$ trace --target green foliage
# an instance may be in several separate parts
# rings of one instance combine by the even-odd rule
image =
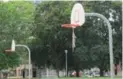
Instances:
[[[61,24],[65,23],[69,23],[69,17],[67,16],[70,16],[70,12],[72,7],[72,3],[70,2],[61,2],[57,1],[55,2],[43,2],[39,5],[37,6],[36,10],[35,21],[36,27],[34,31],[35,36],[37,37],[37,41],[36,42],[38,43],[38,47],[36,43],[35,46],[36,44],[34,51],[35,49],[35,51],[31,53],[35,55],[36,55],[33,60],[38,63],[36,64],[43,65],[47,63],[48,64],[53,63],[51,64],[55,66],[54,67],[60,66],[60,64],[64,63],[64,59],[65,53],[64,55],[64,50],[70,48],[72,43],[67,41],[71,40],[71,31],[69,28],[68,30],[60,27],[61,25]],[[39,58],[36,56],[40,56],[40,61],[38,62]],[[37,52],[38,49],[39,52]],[[42,62],[42,64],[39,63]],[[61,66],[63,66],[62,64]],[[44,61],[41,61],[42,60]]]
[[[0,38],[0,57],[1,55],[0,59],[1,63],[0,64],[0,69],[8,68],[10,67],[14,67],[20,64],[20,56],[22,56],[18,54],[18,53],[23,52],[24,55],[24,50],[16,50],[19,52],[17,53],[13,53],[10,55],[6,55],[4,51],[9,48],[10,48],[11,44],[11,40],[14,39],[19,42],[15,42],[17,43],[22,43],[26,44],[31,41],[28,41],[30,36],[31,36],[32,31],[31,31],[33,28],[33,21],[34,21],[33,17],[34,7],[32,3],[31,2],[19,1],[12,1],[8,2],[5,2],[7,3],[1,2],[0,3],[0,35],[1,33]]]
[[[78,67],[82,68],[82,69],[86,67],[90,68],[91,67],[95,66],[99,67],[102,71],[105,70],[109,70],[109,54],[108,37],[108,33],[107,26],[103,21],[98,18],[94,17],[87,17],[86,23],[80,28],[79,27],[76,31],[77,38],[76,42],[77,46],[76,44],[75,58],[79,58],[75,60],[79,62],[76,64],[80,65]],[[108,20],[111,12],[113,15],[113,17],[112,17],[114,21],[110,21],[111,25],[112,25],[113,33],[113,43],[114,49],[113,47],[114,53],[113,51],[114,55],[115,64],[119,64],[120,61],[121,63],[121,17],[121,5],[120,2],[113,2],[109,1],[109,2],[106,1],[102,2],[95,1],[91,2],[83,2],[83,3],[85,6],[85,11],[87,10],[89,12],[96,12],[104,15]],[[87,8],[90,7],[92,8]],[[119,3],[120,5],[118,5]],[[117,16],[117,20],[116,18]]]
[[[0,63],[1,61],[0,66],[0,70],[4,69],[11,68],[18,66],[20,64],[19,55],[18,54],[14,52],[15,53],[10,52],[8,53],[0,53]]]
[[[104,21],[99,18],[95,17],[86,17],[86,21],[84,25],[81,27],[75,29],[75,33],[77,37],[76,42],[76,47],[74,52],[71,52],[71,29],[60,28],[61,24],[68,23],[70,23],[70,15],[72,7],[75,2],[63,2],[57,1],[51,2],[47,2],[43,1],[45,2],[41,2],[41,4],[37,5],[35,13],[35,25],[36,27],[33,32],[36,38],[33,43],[34,43],[32,47],[32,57],[34,62],[39,65],[43,65],[44,67],[44,64],[51,65],[51,64],[56,68],[63,68],[64,66],[65,57],[64,50],[67,49],[68,51],[68,67],[70,68],[74,68],[78,67],[80,69],[91,68],[89,67],[97,66],[102,69],[105,70],[109,69],[109,59],[108,40],[108,31],[107,26],[104,22]],[[110,18],[110,13],[112,13],[113,17],[112,17],[114,21],[110,21],[112,26],[113,31],[114,45],[114,56],[115,58],[117,57],[118,59],[114,59],[120,62],[121,60],[119,53],[120,55],[121,53],[121,5],[120,1],[115,2],[107,1],[97,1],[89,2],[83,1],[82,3],[84,7],[86,12],[94,12],[102,14],[108,19]]]
[[[1,37],[1,41],[3,38],[6,39],[8,41],[7,39],[10,38],[8,39],[13,39],[13,38],[17,40],[17,41],[24,40],[28,38],[31,31],[29,30],[31,30],[33,26],[32,24],[34,20],[33,19],[33,14],[34,8],[32,3],[28,2],[19,1],[15,2],[11,1],[11,2],[4,3],[0,3],[1,9],[0,16],[1,14],[0,18],[1,16],[0,21],[1,23],[0,24],[1,28],[0,28],[2,36]]]

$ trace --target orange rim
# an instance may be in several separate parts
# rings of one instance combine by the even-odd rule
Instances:
[[[75,28],[81,25],[77,24],[63,24],[60,26],[67,28]]]
[[[12,50],[11,49],[7,49],[7,50],[4,51],[6,52],[12,52]]]

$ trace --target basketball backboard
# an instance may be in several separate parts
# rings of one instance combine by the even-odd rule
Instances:
[[[73,7],[71,14],[71,19],[70,17],[71,23],[72,24],[78,24],[80,26],[84,24],[85,20],[85,14],[83,6],[79,3],[76,3]]]
[[[15,51],[15,42],[16,41],[12,40],[11,49],[11,51]]]

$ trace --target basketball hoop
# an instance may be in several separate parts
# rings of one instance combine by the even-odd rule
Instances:
[[[81,25],[77,24],[62,24],[61,26],[65,28],[75,28]]]
[[[81,26],[85,23],[85,12],[83,7],[80,3],[76,3],[73,7],[72,9],[70,21],[70,24],[62,24],[61,27],[68,28],[72,28],[72,51],[73,53],[75,46],[76,48],[75,44],[76,40],[75,41],[76,37],[74,31],[75,28]]]
[[[7,49],[7,50],[4,51],[6,52],[12,52],[12,50],[11,49]]]
[[[10,55],[13,51],[11,49],[7,49],[6,51],[5,49],[5,53],[8,55]]]

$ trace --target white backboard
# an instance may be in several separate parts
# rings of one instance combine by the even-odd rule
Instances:
[[[15,42],[16,41],[12,40],[11,49],[11,51],[15,51]]]
[[[79,3],[76,3],[73,7],[71,14],[71,18],[70,21],[71,19],[71,24],[76,24],[80,25],[80,26],[84,24],[85,20],[85,14],[83,6]]]

